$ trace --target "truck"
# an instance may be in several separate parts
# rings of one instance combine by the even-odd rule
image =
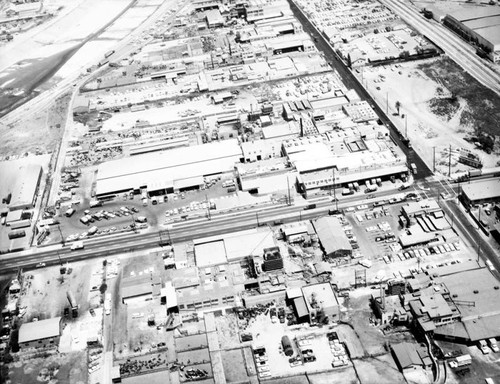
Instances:
[[[303,209],[306,210],[314,209],[316,208],[316,204],[309,204]]]
[[[491,270],[489,271],[494,271],[496,270],[493,265],[491,261],[490,260],[486,260],[486,263],[487,267]]]
[[[115,53],[115,50],[111,50],[107,52],[106,52],[104,56],[105,58],[109,58],[111,55]]]
[[[488,347],[486,340],[485,341],[484,339],[479,341],[478,346],[482,353],[484,354],[488,354],[490,353],[490,349]]]
[[[471,364],[471,357],[469,354],[466,354],[458,356],[455,359],[451,360],[450,360],[449,364],[451,368],[456,368],[466,366]]]
[[[111,313],[111,295],[110,293],[106,293],[105,297],[104,306],[104,310],[106,315],[110,315]]]
[[[347,188],[343,188],[342,190],[342,194],[343,196],[350,195],[354,194],[354,191],[351,189]]]
[[[67,298],[69,303],[69,307],[71,308],[72,313],[72,317],[74,318],[78,317],[78,305],[76,300],[72,292],[73,291],[67,291]]]
[[[88,233],[88,235],[93,235],[97,233],[98,229],[98,227],[97,226],[93,226],[87,231]]]
[[[413,174],[417,174],[417,167],[415,163],[411,163],[410,166]]]
[[[488,341],[488,343],[490,347],[493,351],[494,352],[499,352],[500,349],[499,348],[497,344],[497,342],[495,338],[489,338]]]
[[[73,251],[77,250],[84,249],[84,245],[83,241],[77,241],[72,244],[70,249]]]
[[[227,180],[223,182],[222,186],[225,188],[230,187],[234,187],[235,185],[235,183],[233,179],[229,180]]]
[[[21,229],[17,230],[15,230],[8,233],[8,236],[10,240],[22,237],[25,237],[26,235],[25,231]]]
[[[89,204],[90,208],[98,207],[103,205],[103,202],[99,200],[91,200]]]
[[[378,188],[376,184],[368,184],[368,181],[366,185],[367,187],[365,191],[365,193],[369,193],[377,191]]]
[[[65,215],[66,217],[70,217],[75,213],[75,209],[71,208],[70,207],[67,211],[66,209]]]
[[[373,265],[372,261],[365,259],[363,259],[358,261],[358,264],[363,266],[367,268],[371,268],[372,264]]]

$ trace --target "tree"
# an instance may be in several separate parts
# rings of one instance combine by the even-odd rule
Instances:
[[[396,101],[395,106],[397,110],[397,114],[399,115],[400,113],[400,109],[402,105],[400,101]]]

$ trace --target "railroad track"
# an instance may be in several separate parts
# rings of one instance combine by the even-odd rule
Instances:
[[[418,32],[427,37],[444,50],[447,55],[468,72],[484,85],[488,87],[500,95],[500,75],[493,71],[489,66],[490,64],[479,58],[470,46],[451,31],[436,22],[425,19],[415,10],[397,0],[378,0],[383,4],[389,8],[403,19],[407,23],[416,29]]]

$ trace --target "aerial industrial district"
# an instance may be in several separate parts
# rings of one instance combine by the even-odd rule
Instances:
[[[0,383],[188,383],[500,383],[500,258],[500,147],[497,133],[500,128],[500,4],[482,2],[371,0],[157,0],[84,0],[31,2],[2,0],[0,4],[1,195],[0,258]]]

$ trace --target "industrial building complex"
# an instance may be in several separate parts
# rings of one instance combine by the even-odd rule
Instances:
[[[413,98],[409,100],[386,83],[423,84],[443,69],[432,66],[452,52],[437,45],[432,37],[436,27],[455,38],[448,28],[476,46],[484,63],[500,62],[500,14],[494,5],[481,4],[469,12],[451,9],[436,23],[427,9],[413,16],[391,0],[337,1],[303,0],[197,0],[182,3],[173,0],[99,1],[64,3],[65,12],[53,15],[54,23],[81,8],[108,7],[114,18],[98,32],[88,31],[85,49],[98,51],[99,60],[81,61],[81,47],[63,53],[76,77],[61,75],[61,84],[49,89],[69,108],[53,108],[60,120],[46,119],[52,133],[62,127],[60,148],[43,156],[25,155],[0,164],[0,292],[0,383],[189,383],[218,384],[359,383],[500,383],[499,349],[500,329],[500,167],[491,164],[500,147],[489,127],[473,128],[474,108],[461,84],[437,82],[434,90],[407,89]],[[458,151],[446,143],[455,123],[468,132]],[[12,12],[25,2],[12,0],[7,15],[0,2],[0,25],[18,20]],[[23,93],[6,79],[0,82],[0,98]],[[447,145],[439,158],[434,147],[416,136]],[[37,112],[46,104],[35,97],[29,104]],[[490,156],[484,163],[471,147]],[[138,25],[121,37],[122,30],[136,21]],[[25,59],[18,66],[42,65]],[[481,108],[494,101],[480,99]],[[423,115],[431,108],[436,116]]]

